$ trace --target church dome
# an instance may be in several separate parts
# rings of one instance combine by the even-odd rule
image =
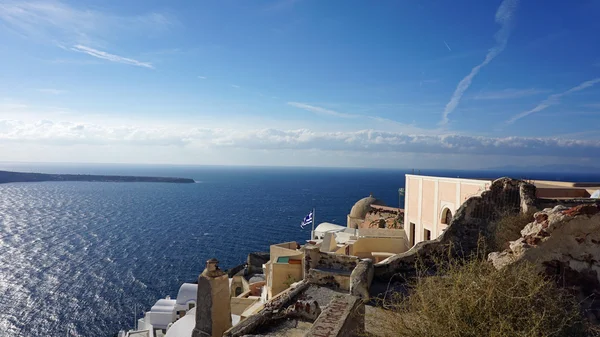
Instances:
[[[384,202],[380,200],[375,198],[371,195],[359,200],[355,204],[352,208],[349,215],[352,218],[356,218],[365,219],[366,215],[370,210],[370,205],[376,205],[385,206]]]

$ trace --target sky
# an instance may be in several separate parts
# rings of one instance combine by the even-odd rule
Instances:
[[[114,1],[60,1],[0,0],[0,157],[1,161],[226,165],[309,166],[476,169],[503,166],[539,166],[563,164],[599,167],[600,147],[600,2],[592,0],[566,1],[473,0],[375,1],[266,0],[176,1],[142,0]]]

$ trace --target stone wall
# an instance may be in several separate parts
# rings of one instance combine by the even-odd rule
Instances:
[[[350,279],[351,273],[348,271],[344,271],[328,269],[311,269],[307,275],[306,280],[312,284],[323,286],[333,289],[337,290],[350,291]]]
[[[489,253],[488,260],[492,262],[496,268],[501,268],[526,261],[533,263],[538,266],[541,271],[554,278],[560,286],[566,287],[580,296],[581,302],[588,318],[596,323],[600,322],[600,266],[600,207],[597,200],[592,199],[593,203],[581,204],[570,208],[560,205],[538,212],[534,214],[534,221],[525,226],[521,232],[522,237],[515,241],[510,242],[510,248],[502,252]]]
[[[365,323],[364,318],[365,308],[364,303],[357,297],[349,295],[335,296],[315,321],[311,328],[305,336],[322,337],[335,337],[360,336],[364,334],[364,329]]]
[[[427,266],[433,266],[436,258],[444,258],[450,255],[455,256],[467,256],[477,250],[481,236],[489,235],[491,230],[490,224],[503,216],[525,212],[531,212],[537,209],[535,194],[535,186],[524,181],[507,178],[501,178],[494,181],[488,190],[465,201],[457,211],[446,231],[437,239],[418,243],[407,252],[393,256],[375,265],[375,277],[384,281],[389,280],[395,276],[406,279],[415,275],[417,262]]]
[[[338,270],[347,271],[351,272],[356,266],[360,260],[358,257],[324,252],[319,252],[318,260],[313,268],[322,269],[333,269]]]

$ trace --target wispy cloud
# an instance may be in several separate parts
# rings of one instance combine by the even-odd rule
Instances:
[[[534,113],[539,112],[548,108],[549,107],[559,104],[562,97],[578,91],[580,91],[595,85],[595,84],[600,83],[600,77],[590,80],[586,81],[568,90],[561,93],[555,94],[548,96],[545,100],[541,102],[535,107],[529,110],[520,113],[514,116],[505,122],[508,124],[511,124],[518,120],[527,116]]]
[[[231,84],[231,87],[239,89],[240,87],[240,86],[233,84]]]
[[[198,76],[199,79],[207,79],[207,77],[203,76]]]
[[[304,110],[319,114],[345,118],[356,118],[361,115],[344,113],[325,108],[298,102],[288,102],[287,104]]]
[[[176,20],[164,14],[158,13],[151,13],[129,16],[121,16],[88,9],[79,9],[59,1],[3,1],[0,5],[0,18],[8,28],[24,36],[30,37],[49,38],[56,41],[62,41],[68,44],[89,42],[92,38],[108,37],[117,30],[121,33],[136,32],[142,32],[162,30],[174,24]]]
[[[48,88],[44,88],[40,89],[37,89],[37,91],[48,94],[58,95],[67,93],[67,91],[65,90],[56,89]]]
[[[6,29],[29,39],[33,39],[38,42],[69,46],[78,44],[102,48],[108,45],[107,41],[112,40],[117,34],[120,38],[127,36],[145,36],[162,32],[177,24],[177,20],[166,14],[153,12],[135,15],[124,16],[87,8],[79,7],[80,2],[75,2],[76,5],[71,5],[64,2],[53,0],[43,1],[31,0],[0,1],[0,21]]]
[[[479,100],[485,100],[508,99],[513,99],[531,96],[547,93],[551,90],[538,89],[532,88],[527,89],[507,89],[492,91],[481,92],[472,97],[472,99]]]
[[[98,50],[88,47],[81,45],[76,45],[71,48],[71,50],[78,52],[84,53],[94,57],[106,60],[113,62],[120,63],[142,67],[154,69],[153,65],[148,62],[142,62],[134,59],[128,58]]]
[[[452,50],[446,41],[443,41],[445,45],[449,51],[453,51]]]
[[[503,0],[496,13],[495,18],[496,23],[500,24],[501,26],[500,30],[495,35],[496,45],[489,50],[483,62],[473,68],[470,73],[459,82],[450,100],[445,107],[441,123],[443,125],[447,124],[449,120],[448,117],[457,107],[464,93],[469,87],[473,79],[485,65],[489,63],[505,49],[511,31],[514,14],[517,8],[518,0]]]

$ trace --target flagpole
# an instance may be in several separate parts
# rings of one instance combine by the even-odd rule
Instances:
[[[314,238],[314,231],[316,218],[315,217],[315,209],[313,206],[312,223],[311,240],[315,239]]]

